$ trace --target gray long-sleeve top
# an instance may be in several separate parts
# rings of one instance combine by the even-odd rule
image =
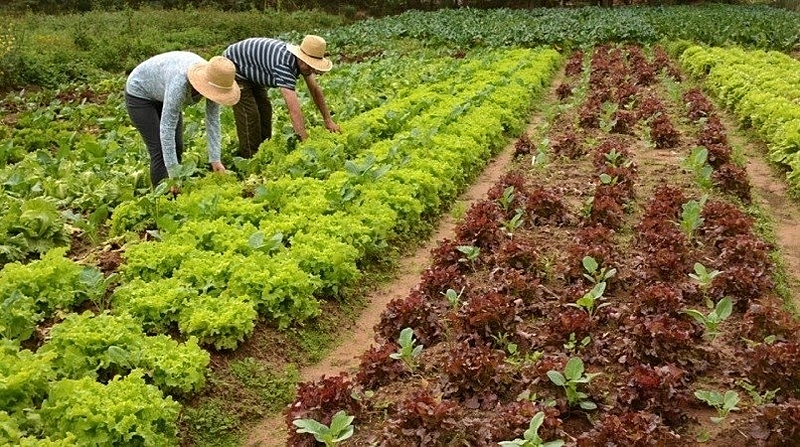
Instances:
[[[163,103],[160,126],[160,136],[164,161],[169,174],[173,176],[173,170],[178,164],[175,139],[176,126],[181,115],[183,106],[195,102],[191,95],[191,86],[187,76],[188,70],[193,64],[206,61],[200,56],[190,52],[174,51],[157,55],[139,64],[128,76],[125,89],[128,94],[139,98]],[[207,98],[205,115],[208,150],[209,163],[220,162],[221,151],[220,106]]]

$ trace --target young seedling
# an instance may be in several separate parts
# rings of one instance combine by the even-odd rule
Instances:
[[[503,209],[506,213],[510,208],[514,200],[515,196],[514,192],[515,190],[513,185],[505,188],[504,192],[498,199],[499,203]]]
[[[703,223],[704,219],[701,217],[704,205],[707,200],[707,196],[705,196],[699,201],[692,200],[682,205],[681,220],[679,224],[680,228],[690,241],[692,240],[695,232]]]
[[[613,119],[615,113],[618,107],[617,103],[611,102],[604,102],[602,106],[602,113],[599,119],[599,125],[600,129],[609,134],[615,125],[618,121]]]
[[[508,353],[505,362],[513,366],[517,367],[528,364],[534,364],[540,359],[543,354],[543,351],[534,351],[523,354],[519,351],[518,345],[514,343],[506,343],[505,348]]]
[[[618,181],[618,177],[609,175],[609,174],[604,173],[599,175],[599,177],[601,184],[606,185],[612,186],[616,185],[617,181]]]
[[[683,311],[693,317],[696,321],[704,326],[706,335],[713,341],[719,333],[719,325],[732,314],[732,303],[729,297],[725,297],[718,302],[712,311],[705,315],[694,309],[688,309]]]
[[[544,138],[537,147],[537,151],[535,155],[532,159],[532,165],[535,167],[542,166],[546,165],[549,161],[548,152],[550,145],[550,141],[548,138]]]
[[[504,228],[509,236],[513,237],[516,230],[522,226],[524,222],[523,215],[523,210],[519,209],[516,212],[515,216],[511,219],[507,221],[502,222]]]
[[[602,373],[590,373],[584,374],[584,365],[582,360],[578,357],[571,357],[567,363],[563,374],[555,370],[551,370],[547,372],[547,376],[555,385],[563,387],[565,390],[568,403],[571,406],[577,405],[584,410],[592,410],[598,408],[595,403],[587,399],[588,395],[584,392],[578,391],[578,385],[588,383],[594,378]]]
[[[711,417],[712,422],[719,424],[726,418],[730,411],[735,411],[740,409],[736,406],[740,399],[738,393],[732,390],[727,391],[724,395],[717,391],[699,390],[694,392],[694,396],[716,409],[718,413],[718,417]]]
[[[466,256],[463,258],[459,259],[459,262],[469,262],[472,266],[474,270],[475,265],[480,255],[480,247],[463,245],[461,246],[457,246],[458,250]]]
[[[463,293],[464,289],[463,287],[460,292],[456,292],[453,288],[449,288],[444,294],[450,306],[453,310],[458,310],[462,305],[461,297]]]
[[[722,272],[715,270],[709,271],[702,263],[694,263],[694,274],[690,273],[689,277],[697,283],[704,297],[706,306],[710,309],[714,307],[713,303],[708,296],[708,291],[714,278]]]
[[[697,146],[690,155],[684,162],[685,166],[694,172],[697,183],[702,187],[708,189],[712,187],[713,185],[711,178],[714,169],[707,163],[708,155],[708,151],[706,148]]]
[[[624,157],[622,153],[615,150],[617,149],[613,149],[605,154],[606,164],[615,167],[628,167],[632,166],[633,162],[632,160],[628,160]]]
[[[292,422],[297,428],[296,433],[308,433],[313,435],[316,441],[324,443],[326,447],[333,447],[337,446],[343,441],[353,436],[354,428],[352,424],[355,416],[349,416],[343,410],[336,413],[332,419],[329,427],[313,419],[297,419]]]
[[[774,400],[780,388],[775,389],[766,391],[761,395],[755,385],[751,384],[745,379],[736,381],[736,384],[742,388],[747,391],[755,406],[761,406],[771,402]]]
[[[563,344],[564,350],[572,352],[576,352],[581,349],[586,347],[591,341],[591,336],[586,335],[579,343],[576,339],[575,332],[570,333],[569,340]]]
[[[587,273],[582,275],[594,284],[597,284],[601,282],[605,282],[616,275],[617,271],[615,268],[608,269],[607,267],[600,268],[596,260],[590,256],[585,256],[582,260],[582,264]]]
[[[390,354],[390,358],[403,361],[413,373],[417,366],[417,359],[422,352],[423,346],[419,345],[415,346],[416,341],[414,337],[412,328],[407,327],[402,330],[398,342],[401,349],[397,352]]]
[[[538,431],[545,419],[545,414],[540,411],[535,414],[531,420],[528,428],[523,435],[523,439],[516,439],[512,441],[502,441],[498,443],[502,447],[560,447],[564,445],[564,440],[557,440],[544,442],[539,435]]]
[[[603,294],[606,287],[606,282],[598,282],[593,288],[574,303],[567,303],[567,305],[581,309],[587,312],[590,318],[594,317],[595,312],[601,308],[611,304],[607,302],[597,304],[597,302],[603,299]]]

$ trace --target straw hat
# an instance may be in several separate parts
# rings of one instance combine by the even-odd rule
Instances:
[[[240,98],[240,90],[238,85],[235,81],[235,65],[227,58],[220,56],[216,56],[211,58],[208,62],[200,62],[191,66],[188,71],[188,78],[193,87],[206,98],[219,104],[230,106],[236,104]]]
[[[287,49],[296,56],[317,71],[324,72],[331,70],[333,63],[329,59],[325,58],[326,42],[322,37],[314,35],[306,35],[299,46],[287,44]]]

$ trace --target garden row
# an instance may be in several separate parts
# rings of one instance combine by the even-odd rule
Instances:
[[[451,73],[458,82],[434,80],[416,87],[432,99],[421,108],[399,96],[365,116],[342,121],[343,135],[319,135],[318,142],[301,144],[294,152],[307,153],[315,143],[339,148],[343,157],[323,176],[250,177],[243,184],[231,176],[211,176],[184,184],[184,192],[174,200],[156,196],[152,207],[117,206],[111,226],[125,232],[140,224],[155,233],[150,223],[157,222],[160,240],[129,244],[118,278],[64,259],[64,249],[51,251],[40,261],[7,264],[0,276],[9,296],[4,302],[2,377],[9,386],[3,388],[4,441],[17,444],[46,438],[56,443],[137,443],[167,445],[176,443],[176,418],[180,407],[169,395],[186,396],[202,388],[210,355],[198,345],[234,349],[253,329],[259,314],[271,325],[283,327],[319,314],[320,298],[335,297],[339,289],[352,283],[372,259],[379,259],[382,249],[408,236],[438,214],[505,140],[507,131],[519,132],[533,103],[562,59],[554,50],[509,50],[477,54],[450,62],[456,67]],[[424,129],[413,117],[406,126],[392,117],[415,115],[432,124]],[[304,168],[308,159],[288,160],[283,162]],[[168,337],[177,328],[182,334],[182,344]],[[270,167],[255,163],[257,171],[267,173]],[[93,311],[69,314],[85,307]],[[109,287],[121,283],[111,294]]]
[[[138,200],[147,202],[155,200],[156,195],[150,194],[146,151],[138,134],[129,123],[122,100],[123,78],[115,78],[78,91],[46,91],[21,98],[19,103],[8,101],[5,106],[17,110],[8,126],[0,126],[4,148],[0,181],[4,186],[0,201],[3,216],[0,221],[0,264],[36,258],[55,246],[69,246],[72,238],[83,244],[95,245],[108,233],[109,217],[120,203]],[[411,70],[412,60],[404,60],[397,55],[343,67],[329,78],[322,80],[332,107],[336,107],[337,119],[347,120],[398,96],[409,95],[417,84],[441,79],[449,73],[430,53],[418,53],[419,58],[429,62],[424,69]],[[205,157],[202,128],[191,123],[202,121],[202,107],[191,107],[187,109],[186,165],[201,166]],[[230,167],[246,163],[231,156],[235,145],[232,115],[227,108],[223,113],[224,161]],[[309,116],[309,125],[316,125],[319,118]],[[278,127],[287,126],[285,117],[277,123]],[[398,80],[398,73],[411,72]],[[191,168],[186,175],[196,174]]]
[[[704,84],[717,98],[727,106],[743,125],[752,127],[769,148],[769,160],[787,169],[787,179],[794,195],[800,195],[800,87],[800,61],[779,52],[747,51],[737,48],[708,48],[695,46],[685,50],[681,56],[681,62],[688,72],[696,76],[705,76]]]
[[[788,445],[798,442],[798,326],[773,290],[771,247],[758,237],[754,220],[743,209],[750,200],[750,184],[712,104],[699,89],[686,85],[677,67],[656,48],[649,59],[639,47],[597,47],[587,62],[579,52],[567,62],[565,81],[555,92],[564,100],[554,117],[542,128],[542,144],[523,137],[516,143],[517,166],[465,215],[452,240],[445,239],[432,251],[433,262],[409,296],[391,301],[376,329],[376,345],[362,355],[358,371],[300,384],[296,400],[286,411],[290,445],[303,446],[328,437],[352,434],[350,445],[366,445],[540,445],[545,440],[582,446],[635,445]]]

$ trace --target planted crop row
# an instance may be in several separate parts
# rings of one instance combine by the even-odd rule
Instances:
[[[788,167],[787,180],[796,193],[800,193],[800,88],[800,62],[780,53],[694,46],[685,50],[681,57],[681,61],[688,71],[696,76],[705,76],[704,83],[745,125],[753,127],[768,145],[770,160]]]
[[[70,245],[70,234],[80,235],[85,242],[96,244],[110,215],[120,203],[141,202],[148,190],[146,152],[138,134],[129,122],[122,103],[122,79],[118,78],[73,91],[41,92],[9,99],[7,107],[17,111],[12,119],[0,125],[0,134],[9,134],[0,145],[0,181],[3,185],[3,193],[0,197],[0,265],[42,255],[53,247]],[[337,120],[352,118],[382,104],[395,96],[408,96],[417,85],[446,79],[454,66],[443,59],[434,59],[432,51],[417,53],[426,63],[422,69],[418,59],[388,55],[381,59],[346,65],[321,80]],[[186,162],[203,165],[205,147],[201,106],[186,109]],[[234,125],[230,111],[226,109],[223,114],[224,133],[223,142],[228,148],[224,154],[225,163],[230,167],[236,164],[232,155]],[[278,128],[288,127],[285,117],[277,121]],[[309,121],[313,125],[316,115],[311,114]],[[311,101],[304,95],[303,102]]]
[[[331,32],[330,39],[336,47],[355,52],[381,50],[385,42],[407,39],[418,39],[433,47],[452,47],[456,48],[553,45],[575,48],[613,42],[628,42],[651,43],[684,39],[709,45],[723,46],[733,43],[749,47],[790,51],[800,42],[800,14],[765,6],[689,5],[655,8],[627,7],[613,8],[588,7],[580,8],[486,9],[463,8],[443,10],[434,13],[412,11],[379,20],[366,20]],[[363,35],[373,36],[371,45],[363,39]]]

